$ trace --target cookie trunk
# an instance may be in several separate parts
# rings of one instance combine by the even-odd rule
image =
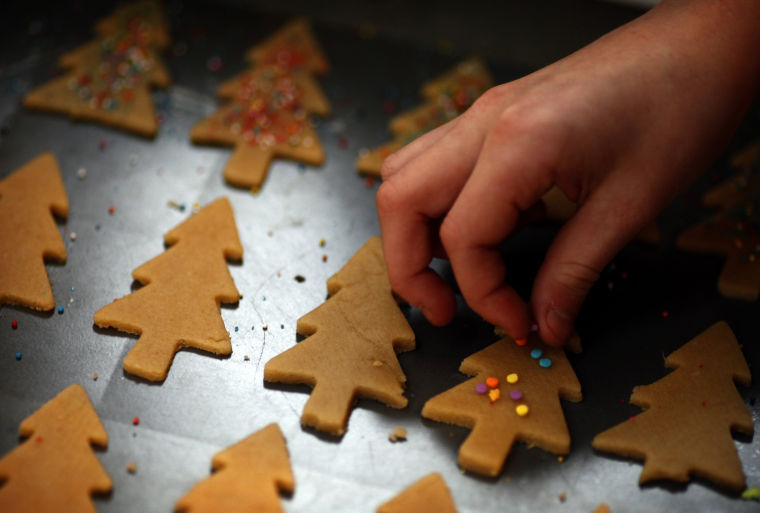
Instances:
[[[151,381],[163,381],[166,377],[174,356],[180,345],[179,343],[170,343],[163,337],[157,336],[148,332],[144,332],[140,337],[134,347],[129,351],[124,360],[124,369],[129,373]]]
[[[350,383],[343,384],[338,382],[325,381],[321,383],[318,380],[304,408],[301,420],[303,425],[314,427],[315,429],[339,436],[345,433],[349,412],[356,399],[354,388]]]

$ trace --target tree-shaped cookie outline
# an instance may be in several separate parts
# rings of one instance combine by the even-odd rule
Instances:
[[[396,496],[378,507],[377,513],[415,513],[426,511],[441,513],[459,513],[449,490],[442,476],[438,473],[431,473],[411,485]]]
[[[389,126],[393,139],[361,156],[356,161],[357,171],[361,174],[379,178],[383,161],[389,155],[423,134],[453,119],[464,111],[483,93],[493,85],[493,80],[483,61],[473,57],[460,63],[450,70],[423,85],[420,92],[425,103],[410,110],[397,115],[391,119]]]
[[[246,438],[218,453],[212,459],[212,475],[197,484],[175,504],[175,513],[213,513],[221,511],[228,513],[283,513],[279,497],[279,492],[292,493],[295,487],[295,479],[291,468],[285,439],[277,424],[270,424]]]
[[[26,164],[0,182],[0,231],[3,235],[0,240],[0,307],[4,304],[19,305],[42,311],[52,310],[55,306],[52,288],[45,267],[45,261],[55,261],[65,263],[67,256],[65,245],[53,216],[64,218],[68,215],[69,203],[56,158],[52,153],[46,152]]]
[[[272,160],[279,157],[317,166],[324,163],[325,155],[318,136],[307,117],[311,114],[325,117],[330,114],[330,104],[313,75],[324,75],[328,68],[327,61],[307,22],[299,18],[287,24],[267,40],[248,51],[246,56],[252,67],[221,85],[217,93],[223,102],[219,109],[196,124],[191,131],[192,143],[231,146],[234,150],[224,169],[224,177],[228,184],[258,191],[265,180]]]
[[[4,513],[59,513],[64,505],[67,511],[92,513],[96,511],[91,497],[92,493],[106,493],[112,489],[112,481],[93,452],[91,444],[106,448],[108,441],[108,436],[84,389],[76,384],[68,387],[22,422],[18,433],[27,440],[0,459],[0,510]]]
[[[268,361],[265,366],[264,377],[265,381],[289,384],[304,384],[314,387],[302,413],[301,423],[332,435],[341,436],[345,431],[353,404],[360,398],[372,398],[394,408],[404,408],[408,402],[403,394],[406,379],[396,355],[415,348],[414,334],[397,303],[388,280],[380,239],[372,236],[356,253],[327,283],[328,300],[298,320],[296,332],[307,337],[296,345]]]
[[[597,435],[591,444],[599,451],[614,453],[645,461],[638,483],[662,479],[688,483],[692,475],[698,475],[725,487],[737,490],[743,489],[745,485],[744,473],[730,431],[752,434],[754,430],[753,419],[734,382],[750,385],[751,375],[738,343],[730,327],[722,321],[715,324],[665,358],[665,367],[674,370],[653,384],[635,387],[629,402],[644,409],[642,413]]]
[[[219,198],[167,233],[164,238],[167,250],[133,271],[132,277],[143,286],[134,292],[103,307],[94,314],[94,322],[100,328],[114,328],[140,337],[124,359],[124,368],[128,373],[153,381],[161,381],[165,379],[175,354],[180,348],[189,347],[219,355],[231,355],[230,337],[225,327],[219,309],[221,303],[236,303],[241,297],[227,267],[227,260],[242,261],[243,249],[239,239],[232,208],[227,198]]]
[[[488,476],[498,476],[515,442],[520,441],[557,454],[566,454],[570,451],[571,441],[560,399],[576,402],[582,400],[581,387],[564,350],[543,344],[534,333],[521,345],[507,336],[464,359],[459,369],[461,373],[473,377],[429,399],[422,408],[422,416],[432,420],[465,427],[471,430],[459,450],[457,463],[465,470]],[[499,396],[495,399],[487,393],[481,395],[476,392],[477,385],[484,385],[490,377],[498,379]],[[528,407],[528,415],[521,416],[516,409],[520,404]],[[516,374],[519,380],[513,384],[506,382],[506,376]],[[513,390],[520,393],[519,399],[511,399],[510,394]],[[548,367],[542,366],[542,360],[550,362]]]
[[[732,177],[708,191],[703,198],[704,207],[720,209],[713,216],[683,231],[678,237],[676,243],[678,248],[688,251],[724,255],[726,260],[718,278],[717,288],[721,294],[727,297],[752,301],[760,299],[760,139],[746,148],[732,159],[732,167],[737,170]]]
[[[67,115],[74,119],[89,120],[147,137],[154,137],[159,127],[151,96],[152,88],[166,88],[170,82],[170,75],[157,53],[168,43],[168,32],[165,26],[154,27],[151,23],[166,22],[161,14],[141,19],[122,14],[129,6],[100,21],[96,28],[97,38],[60,57],[58,64],[64,73],[29,92],[22,101],[25,108]],[[152,5],[158,9],[156,2],[139,2],[145,8]],[[138,14],[142,11],[133,7],[131,12]]]

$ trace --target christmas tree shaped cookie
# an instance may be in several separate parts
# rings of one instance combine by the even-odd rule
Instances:
[[[22,422],[19,429],[19,435],[28,439],[0,460],[0,510],[4,513],[57,513],[62,511],[88,513],[96,513],[90,494],[110,491],[112,486],[110,479],[92,450],[91,443],[104,447],[108,444],[108,436],[84,389],[78,385],[71,385]]]
[[[276,424],[272,424],[217,454],[212,458],[212,475],[199,483],[186,495],[176,503],[175,509],[176,513],[213,513],[223,511],[227,513],[283,513],[277,491],[292,493],[295,485],[284,437]]]
[[[357,168],[360,173],[380,178],[382,163],[386,157],[418,137],[460,115],[484,92],[492,86],[492,77],[481,60],[473,58],[461,63],[451,70],[423,86],[421,92],[425,101],[423,105],[395,117],[391,120],[390,129],[393,136],[393,140],[361,156],[357,162]]]
[[[704,198],[705,206],[720,209],[714,216],[682,232],[677,239],[677,246],[684,250],[725,255],[726,262],[718,279],[718,291],[725,296],[739,299],[754,300],[760,298],[760,143],[756,143],[734,157],[733,166],[739,170],[732,178],[709,191]]]
[[[460,372],[474,377],[428,400],[421,411],[424,418],[466,427],[472,430],[460,448],[458,462],[463,469],[489,476],[498,476],[514,442],[521,441],[558,454],[567,454],[570,449],[570,438],[560,403],[560,398],[576,402],[582,398],[580,385],[563,349],[551,347],[542,343],[534,333],[528,340],[516,341],[507,336],[465,359],[460,366]]]
[[[163,16],[159,14],[141,17],[137,15],[148,8],[154,2],[140,2],[141,9],[134,8],[126,15],[118,13],[100,23],[98,30],[101,34],[98,38],[61,57],[59,64],[67,73],[31,91],[25,96],[23,103],[26,108],[67,114],[73,118],[90,120],[149,137],[155,136],[158,125],[151,97],[151,87],[167,87],[170,81],[168,72],[158,57],[157,51],[167,44],[165,25],[155,26],[151,23],[163,23]]]
[[[599,450],[645,460],[639,483],[662,479],[685,482],[693,475],[699,475],[725,487],[740,490],[745,487],[745,478],[731,435],[732,430],[752,434],[754,429],[752,417],[737,390],[734,381],[749,385],[751,378],[750,371],[730,327],[725,322],[719,322],[665,358],[665,366],[675,371],[651,385],[635,387],[630,402],[644,408],[644,412],[596,436],[593,441],[593,447]]]
[[[377,513],[415,513],[427,511],[439,513],[457,513],[457,509],[446,484],[441,475],[437,473],[432,473],[418,481],[391,500],[382,505],[377,509]]]
[[[324,153],[317,134],[308,120],[309,114],[329,115],[330,105],[312,74],[325,74],[328,64],[306,21],[295,20],[262,44],[250,50],[247,56],[253,67],[222,85],[218,94],[225,102],[221,108],[194,126],[191,132],[192,142],[199,144],[216,144],[234,147],[234,151],[224,170],[225,181],[233,185],[258,190],[264,181],[272,158],[285,158],[319,166],[324,162]]]
[[[297,332],[308,337],[292,348],[270,360],[265,366],[264,377],[266,381],[293,384],[305,384],[314,387],[300,420],[303,424],[333,435],[342,435],[345,431],[350,410],[357,399],[362,397],[375,399],[395,408],[404,408],[408,400],[402,395],[406,378],[395,355],[415,348],[414,334],[397,304],[388,281],[380,238],[372,237],[327,283],[329,300],[298,320]]]
[[[68,213],[68,199],[62,181],[56,159],[51,153],[44,153],[22,167],[0,182],[0,263],[0,305],[5,304],[23,305],[36,310],[52,310],[55,305],[52,289],[45,268],[44,260],[49,259],[66,262],[66,249],[51,212],[60,217],[66,217]]]
[[[182,347],[191,347],[219,355],[229,355],[231,351],[230,338],[219,312],[220,302],[235,303],[241,297],[228,270],[226,260],[241,260],[243,252],[239,239],[231,206],[226,198],[219,198],[165,235],[164,240],[169,249],[132,272],[133,279],[145,286],[132,293],[105,306],[95,313],[94,321],[97,326],[139,335],[138,341],[125,358],[124,367],[127,372],[155,382],[165,379],[175,353]]]
[[[95,30],[99,36],[111,36],[127,30],[136,29],[147,32],[146,36],[154,47],[161,50],[166,49],[170,43],[170,38],[165,13],[160,1],[156,0],[137,0],[137,1],[123,5],[114,10],[110,15],[98,21]]]

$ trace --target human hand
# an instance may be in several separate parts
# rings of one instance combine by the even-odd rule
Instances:
[[[760,79],[760,67],[754,58],[760,45],[754,21],[760,18],[760,2],[673,1],[667,2],[568,57],[523,78],[488,90],[465,114],[421,137],[386,159],[377,201],[389,278],[395,291],[422,311],[433,324],[446,325],[456,312],[452,288],[428,266],[433,257],[449,258],[458,286],[470,307],[488,321],[503,327],[515,338],[525,338],[533,318],[543,339],[552,345],[564,342],[572,332],[572,323],[600,271],[627,242],[697,175],[705,170],[729,138],[756,93]],[[497,246],[513,232],[522,213],[527,212],[554,184],[580,207],[556,236],[535,279],[529,307],[505,281],[505,266]]]

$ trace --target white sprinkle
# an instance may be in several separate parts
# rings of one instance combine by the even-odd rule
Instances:
[[[84,167],[80,167],[77,172],[77,175],[80,180],[85,178],[87,175],[87,171]]]
[[[76,232],[71,232],[69,236],[71,241],[75,241],[77,238],[77,236]]]

